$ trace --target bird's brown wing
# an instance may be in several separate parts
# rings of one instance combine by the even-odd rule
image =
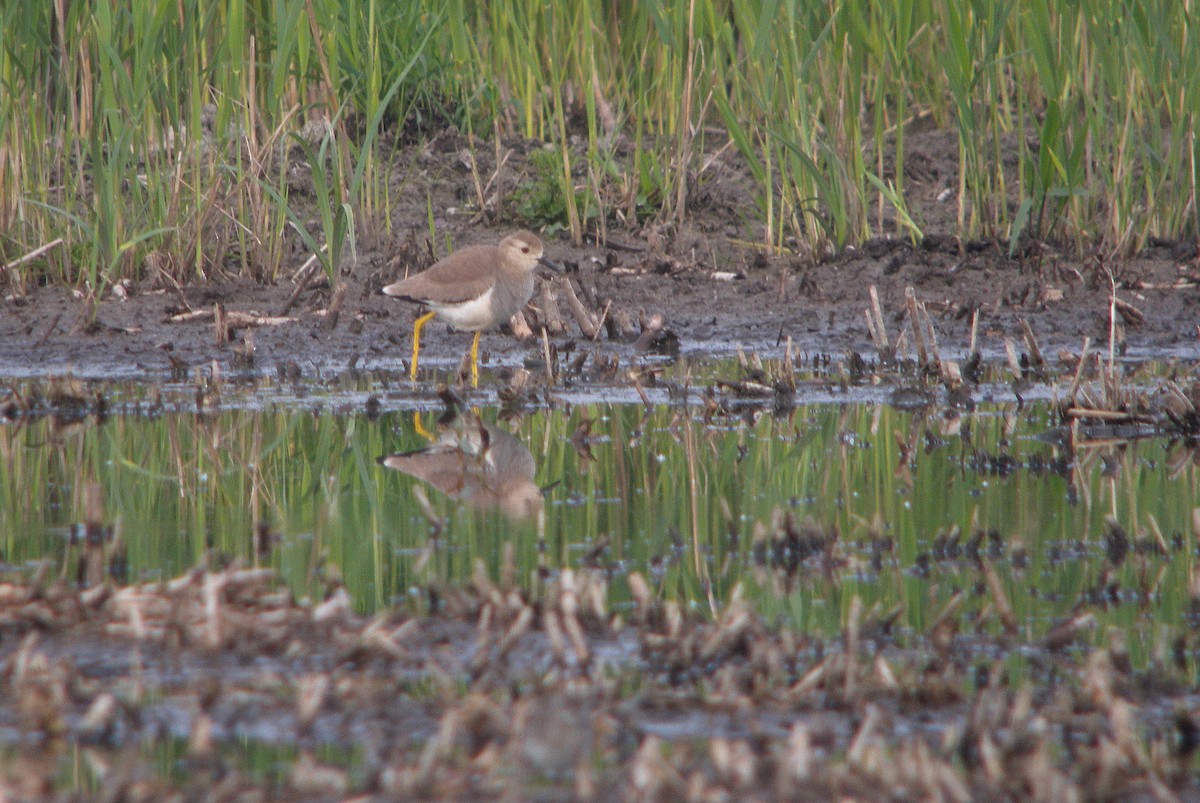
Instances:
[[[454,449],[447,450],[434,447],[407,453],[393,454],[379,461],[385,466],[426,482],[448,496],[457,497],[462,494],[464,485],[470,475],[469,466],[461,451]]]
[[[424,302],[431,302],[439,304],[453,304],[473,300],[494,286],[496,272],[494,268],[500,261],[499,249],[495,246],[481,245],[457,250],[426,270],[385,288],[388,295]]]

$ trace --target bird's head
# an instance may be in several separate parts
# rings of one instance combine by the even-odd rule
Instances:
[[[518,231],[503,238],[499,244],[502,259],[508,264],[522,269],[531,272],[540,264],[555,270],[559,270],[558,266],[546,259],[543,254],[543,245],[540,239],[534,234],[528,231]]]

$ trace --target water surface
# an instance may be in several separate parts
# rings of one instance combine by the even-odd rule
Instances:
[[[275,568],[297,595],[316,600],[342,581],[362,612],[421,598],[431,583],[465,583],[480,564],[494,577],[511,570],[532,593],[563,567],[594,566],[610,572],[614,606],[628,601],[628,574],[639,571],[663,597],[699,609],[717,609],[740,586],[762,613],[811,632],[838,633],[854,595],[881,619],[895,611],[898,633],[921,633],[956,592],[993,627],[996,591],[981,580],[984,563],[994,570],[1022,628],[1036,639],[1082,602],[1099,609],[1099,625],[1124,629],[1140,661],[1188,617],[1188,585],[1195,559],[1196,470],[1191,446],[1162,439],[1065,442],[1050,402],[1020,403],[1002,387],[979,390],[973,410],[921,404],[893,391],[891,404],[828,387],[822,401],[794,406],[726,397],[703,384],[651,386],[626,403],[617,390],[588,400],[580,390],[559,388],[556,405],[512,411],[481,404],[448,425],[431,393],[415,396],[396,380],[371,377],[310,386],[261,381],[198,404],[192,390],[105,387],[106,415],[20,417],[0,426],[0,546],[6,571],[32,571],[44,563],[81,583],[96,582],[107,570],[134,582],[172,577],[203,561],[236,561]]]

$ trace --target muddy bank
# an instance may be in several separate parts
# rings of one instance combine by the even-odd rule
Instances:
[[[1078,350],[1085,337],[1107,346],[1112,288],[1122,302],[1116,333],[1132,356],[1197,357],[1200,263],[1195,242],[1153,242],[1133,260],[1113,261],[1069,244],[1023,243],[1011,257],[1006,242],[963,242],[954,236],[953,200],[941,200],[944,188],[956,185],[957,158],[937,131],[914,135],[907,147],[923,167],[906,184],[914,218],[926,222],[924,241],[878,239],[835,255],[813,255],[796,243],[793,255],[769,256],[753,245],[763,238],[743,164],[727,153],[698,181],[685,225],[650,222],[624,226],[611,222],[605,245],[574,246],[561,236],[545,235],[548,255],[566,265],[573,290],[601,331],[594,341],[582,330],[560,285],[552,285],[551,299],[536,294],[528,314],[531,323],[549,325],[553,345],[594,351],[599,359],[629,359],[645,318],[661,315],[685,354],[724,354],[739,347],[778,355],[788,337],[800,352],[840,356],[849,351],[874,352],[863,315],[870,286],[876,285],[896,335],[904,324],[904,292],[909,286],[928,304],[945,350],[965,350],[972,314],[979,310],[983,352],[1002,355],[1005,337],[1019,338],[1018,319],[1026,318],[1049,353],[1061,348]],[[307,374],[362,368],[400,368],[407,357],[414,307],[379,295],[380,286],[443,255],[447,239],[458,246],[495,240],[524,225],[511,200],[530,179],[529,146],[508,155],[494,208],[464,209],[461,199],[473,196],[471,174],[453,156],[466,142],[452,132],[433,142],[398,150],[397,175],[405,165],[421,165],[398,185],[391,221],[359,220],[357,257],[345,265],[340,298],[321,276],[297,294],[291,275],[309,256],[296,243],[285,275],[271,286],[229,277],[240,272],[236,254],[212,269],[209,283],[179,287],[147,265],[144,280],[106,295],[95,308],[62,288],[8,286],[0,315],[0,373],[21,376],[72,371],[88,377],[140,376],[154,378],[211,364],[271,371],[281,366]],[[449,370],[469,346],[469,336],[433,323],[427,331],[428,366]],[[491,364],[509,367],[541,352],[540,338],[526,334],[524,342],[507,334],[485,337],[482,345]],[[439,243],[429,243],[427,198],[435,212]],[[491,170],[489,145],[475,150],[479,170]],[[209,316],[218,304],[229,318],[219,331]],[[304,203],[303,182],[293,193],[293,203]]]
[[[903,243],[884,243],[805,267],[783,258],[759,259],[752,253],[733,251],[728,260],[666,268],[646,253],[575,248],[552,240],[549,251],[575,267],[567,276],[595,317],[622,312],[630,323],[614,336],[602,328],[597,341],[587,340],[563,303],[564,331],[552,336],[553,344],[630,360],[642,317],[660,315],[678,338],[682,353],[706,356],[732,353],[739,346],[775,357],[789,337],[798,352],[841,356],[850,351],[875,354],[864,317],[870,285],[876,285],[894,337],[905,325],[904,291],[911,285],[930,310],[944,348],[953,353],[966,350],[972,313],[979,309],[984,354],[1003,354],[1005,337],[1020,341],[1019,318],[1027,319],[1049,354],[1060,348],[1078,351],[1086,336],[1095,344],[1108,343],[1110,290],[1100,278],[1078,279],[1079,264],[1058,267],[1058,281],[1025,269],[992,246],[977,254],[960,255],[953,244],[933,251]],[[183,289],[182,295],[153,289],[151,281],[132,287],[124,299],[106,298],[95,309],[61,288],[37,288],[21,301],[6,301],[0,324],[0,371],[9,376],[35,376],[72,371],[80,377],[161,377],[218,362],[227,369],[250,368],[268,372],[292,364],[305,376],[349,369],[401,369],[409,353],[414,306],[377,295],[378,286],[391,275],[385,253],[365,257],[346,281],[347,292],[336,321],[330,321],[330,290],[320,287],[302,294],[298,304],[281,316],[294,288],[289,284],[267,286],[236,280]],[[1164,253],[1146,256],[1124,267],[1134,278],[1118,295],[1135,309],[1118,322],[1129,356],[1200,357],[1197,333],[1200,292],[1191,281],[1200,268]],[[448,370],[468,349],[471,337],[434,322],[424,340],[425,366]],[[486,364],[509,367],[541,354],[540,338],[487,334],[482,343]],[[220,344],[210,312],[219,303],[226,312],[268,320],[231,319],[230,340]],[[505,228],[464,230],[459,241],[495,239]],[[188,322],[172,322],[188,310],[201,313]],[[252,352],[244,344],[250,332]]]

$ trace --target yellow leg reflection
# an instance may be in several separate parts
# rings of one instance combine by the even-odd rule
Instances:
[[[410,379],[415,380],[417,377],[419,353],[420,341],[420,333],[425,324],[435,316],[436,312],[430,311],[416,319],[414,323],[413,334],[412,357],[410,367]]]
[[[436,436],[425,428],[421,420],[420,414],[414,412],[413,417],[414,430],[422,437],[431,442],[436,441]]]

